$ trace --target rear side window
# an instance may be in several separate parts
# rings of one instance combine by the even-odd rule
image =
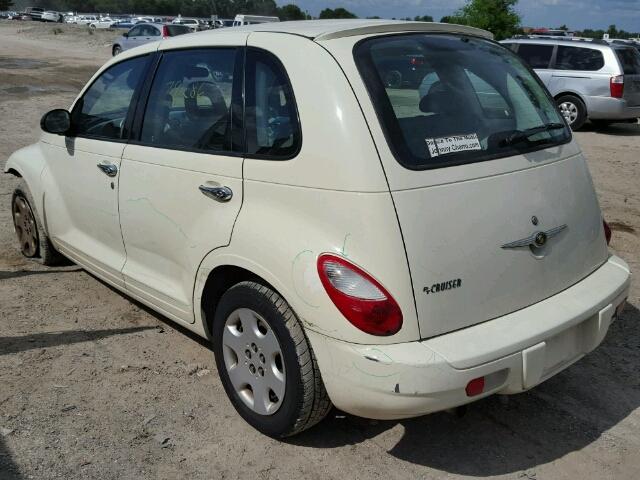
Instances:
[[[357,44],[354,53],[356,62],[390,147],[396,158],[405,167],[416,170],[451,166],[510,156],[563,143],[571,138],[569,131],[544,87],[518,57],[504,47],[483,39],[440,34],[404,34],[366,39]]]
[[[554,47],[551,45],[527,44],[521,43],[519,46],[517,51],[518,55],[522,58],[534,69],[548,69],[552,56]]]
[[[261,158],[286,159],[295,156],[300,148],[301,140],[301,133],[298,116],[292,89],[282,64],[271,54],[262,50],[250,49],[247,52],[246,66],[245,101],[246,151],[249,156]]]
[[[603,68],[605,63],[603,55],[601,51],[587,48],[563,46],[558,46],[555,69],[562,70],[597,71]]]
[[[169,36],[176,36],[189,33],[191,32],[190,28],[180,25],[165,25],[166,28]]]
[[[629,75],[633,75],[640,74],[640,53],[634,48],[626,48],[622,49],[615,49],[618,58],[623,69],[623,73]]]
[[[126,137],[124,127],[134,95],[143,77],[148,60],[146,56],[123,61],[109,68],[98,77],[75,105],[72,114],[72,123],[75,134],[79,136],[85,136],[116,140]]]
[[[150,146],[211,152],[230,152],[241,148],[232,146],[233,124],[232,115],[235,111],[232,105],[235,71],[239,56],[235,48],[219,48],[213,49],[184,50],[165,53],[160,63],[151,88],[145,112],[141,134],[141,142]]]

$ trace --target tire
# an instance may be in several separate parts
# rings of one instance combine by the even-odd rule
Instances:
[[[122,52],[122,48],[118,45],[115,45],[112,50],[112,56],[116,56],[120,54]]]
[[[401,88],[403,79],[401,71],[395,70],[391,70],[386,73],[384,77],[384,86],[391,88]]]
[[[44,265],[49,266],[57,265],[64,262],[64,257],[55,250],[48,237],[38,215],[34,207],[35,203],[28,187],[25,181],[21,180],[18,186],[13,193],[11,205],[12,216],[20,250],[23,255]]]
[[[564,95],[556,99],[556,101],[561,113],[564,117],[572,130],[579,130],[583,126],[587,119],[587,112],[586,107],[580,98],[573,95]]]
[[[212,328],[213,346],[217,367],[224,389],[237,412],[253,427],[264,434],[274,438],[281,438],[297,434],[315,425],[327,415],[332,405],[325,389],[315,357],[298,319],[285,300],[277,293],[268,287],[256,282],[245,281],[237,284],[225,292],[217,306]],[[260,374],[261,364],[265,367]]]

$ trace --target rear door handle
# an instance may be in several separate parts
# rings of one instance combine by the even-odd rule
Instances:
[[[107,175],[107,176],[112,177],[116,176],[118,171],[118,167],[116,165],[109,163],[99,163],[101,164],[97,164],[97,166],[101,171]]]
[[[200,185],[199,190],[206,196],[220,202],[228,202],[233,197],[233,193],[231,189],[226,186],[218,186],[216,187],[204,185]]]

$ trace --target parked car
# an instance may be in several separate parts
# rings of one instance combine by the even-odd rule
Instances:
[[[603,126],[616,122],[636,122],[640,115],[640,54],[634,47],[597,41],[534,39],[511,39],[502,42],[526,61],[536,72],[555,99],[567,121],[573,129],[580,129],[588,119],[597,126]]]
[[[249,15],[239,14],[235,16],[232,26],[240,26],[267,23],[280,22],[279,18],[274,16],[267,16]]]
[[[41,16],[41,21],[48,22],[54,22],[58,23],[63,22],[63,16],[61,13],[53,11],[44,11]]]
[[[112,46],[112,55],[115,56],[126,50],[155,41],[167,39],[176,36],[193,32],[187,25],[165,24],[153,24],[144,22],[135,26],[125,33],[114,42]]]
[[[32,20],[40,21],[43,13],[44,13],[44,9],[40,7],[28,7],[25,9],[25,13],[30,16]]]
[[[511,394],[528,390],[567,368],[600,344],[629,294],[630,268],[606,248],[611,234],[603,219],[584,156],[544,85],[516,55],[493,40],[490,33],[470,27],[419,22],[353,20],[340,22],[306,21],[214,31],[147,44],[113,58],[94,75],[69,110],[55,110],[43,115],[41,141],[11,155],[4,170],[21,179],[10,204],[22,254],[48,265],[63,254],[102,280],[212,342],[222,385],[240,416],[262,432],[275,438],[295,434],[319,422],[333,405],[351,414],[378,419],[407,418],[462,405],[495,393]],[[421,98],[417,90],[387,88],[379,66],[391,58],[404,58],[420,52],[438,79]]]
[[[191,29],[192,32],[196,32],[202,30],[202,26],[198,20],[194,18],[179,17],[173,20],[172,23],[178,25],[182,25],[186,26]]]
[[[104,29],[109,28],[115,23],[115,21],[109,17],[101,17],[97,21],[89,23],[89,27],[92,28]]]
[[[136,23],[135,23],[130,19],[120,19],[113,22],[110,28],[128,29],[126,30],[128,30],[132,28]]]
[[[76,19],[75,23],[79,25],[90,25],[90,24],[98,21],[99,19],[97,16],[93,15],[81,15],[76,18]]]

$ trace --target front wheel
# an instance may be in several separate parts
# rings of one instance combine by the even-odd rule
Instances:
[[[570,127],[574,130],[579,130],[583,126],[587,119],[587,112],[586,107],[582,101],[582,100],[575,96],[571,95],[563,95],[556,100],[558,106],[562,114]]]
[[[33,207],[34,202],[26,182],[21,181],[13,193],[11,206],[14,228],[18,241],[21,252],[25,257],[36,260],[45,265],[58,265],[64,258],[55,250],[48,237]]]
[[[250,424],[262,433],[275,438],[291,436],[311,427],[322,420],[331,408],[331,404],[323,384],[314,354],[297,317],[282,297],[270,288],[259,283],[246,281],[231,287],[222,297],[216,309],[212,331],[214,353],[219,374],[225,390],[237,412]]]
[[[112,50],[112,55],[115,56],[119,55],[122,51],[122,49],[119,45],[115,45]]]

